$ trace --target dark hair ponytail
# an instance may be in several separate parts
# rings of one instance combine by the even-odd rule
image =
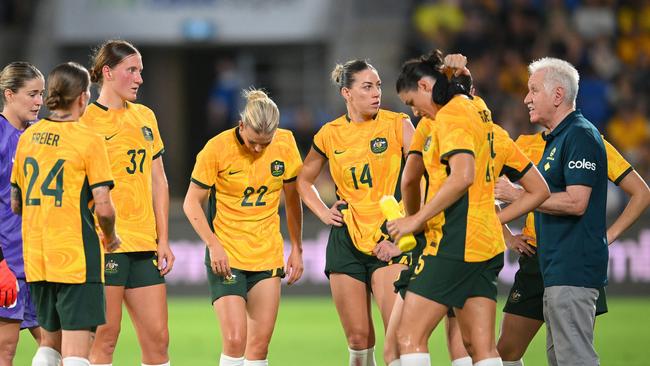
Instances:
[[[425,77],[433,77],[436,81],[432,90],[432,98],[433,102],[439,105],[445,105],[455,94],[464,94],[469,96],[469,90],[471,86],[471,78],[452,78],[451,81],[443,71],[444,65],[442,52],[439,50],[435,50],[430,53],[421,57],[407,61],[403,64],[395,86],[398,94],[404,91],[410,91],[418,89],[418,81]]]

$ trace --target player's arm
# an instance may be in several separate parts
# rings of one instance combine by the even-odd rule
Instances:
[[[415,130],[414,126],[409,118],[404,118],[402,121],[403,146],[403,151],[404,159],[408,157],[409,152],[408,150],[411,144]]]
[[[158,269],[163,276],[172,270],[175,259],[175,257],[169,245],[168,234],[169,198],[169,192],[168,183],[164,168],[162,156],[159,156],[152,161],[152,199],[156,224],[157,238]]]
[[[287,262],[287,270],[289,275],[287,282],[290,285],[300,279],[304,270],[302,258],[302,236],[303,216],[301,200],[297,188],[296,180],[283,183],[283,189],[285,200],[285,209],[288,231],[291,244],[291,252]]]
[[[120,240],[115,231],[115,222],[116,220],[115,209],[111,198],[109,186],[102,185],[92,189],[95,211],[99,226],[103,235],[104,246],[107,251],[111,252],[117,249],[120,244]]]
[[[502,224],[506,224],[511,221],[533,210],[550,197],[550,192],[547,184],[539,171],[532,165],[525,174],[518,181],[522,188],[520,196],[504,209],[500,210],[497,214]]]
[[[203,210],[203,205],[207,199],[209,194],[209,190],[193,182],[191,182],[185,197],[183,208],[184,212],[195,231],[206,245],[210,253],[211,265],[212,271],[216,274],[226,277],[232,276],[227,255],[223,247],[215,235],[210,228],[206,217]]]
[[[11,210],[17,215],[22,215],[22,197],[21,192],[19,188],[13,185],[11,187]]]
[[[415,215],[388,222],[387,227],[392,238],[397,241],[404,235],[408,233],[412,233],[421,229],[424,223],[435,216],[454,203],[463,196],[474,182],[475,170],[475,160],[473,155],[468,153],[457,153],[449,157],[448,163],[451,171],[449,175],[433,198],[422,207]]]
[[[325,157],[318,152],[312,147],[304,161],[302,169],[297,179],[297,189],[303,201],[318,218],[327,225],[342,226],[343,220],[343,214],[338,210],[338,206],[347,202],[339,200],[329,209],[322,200],[314,184],[317,178],[327,161]]]
[[[608,244],[612,243],[629,227],[638,219],[650,203],[650,190],[645,181],[641,178],[637,172],[633,170],[625,176],[618,186],[631,198],[624,210],[617,218],[613,224],[607,229],[607,236]]]
[[[425,171],[422,155],[418,152],[411,152],[408,157],[403,172],[401,182],[401,187],[402,198],[406,215],[413,215],[420,210],[421,203],[421,193],[420,186],[422,177]]]

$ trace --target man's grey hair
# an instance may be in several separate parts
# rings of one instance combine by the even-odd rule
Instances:
[[[564,102],[570,104],[574,109],[578,91],[579,73],[573,65],[566,61],[556,58],[546,57],[532,62],[528,67],[529,72],[531,75],[536,72],[541,70],[545,70],[543,82],[546,91],[551,92],[553,88],[560,86],[565,90]]]

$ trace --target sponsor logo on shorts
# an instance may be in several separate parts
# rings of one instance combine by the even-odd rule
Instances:
[[[575,161],[570,161],[568,164],[568,168],[571,169],[585,169],[589,170],[596,171],[596,164],[585,159],[581,159],[583,160]]]
[[[222,282],[222,284],[227,285],[232,285],[237,283],[237,279],[235,274],[233,274],[227,277],[224,277],[224,279]]]
[[[119,268],[119,264],[113,260],[112,259],[105,263],[105,273],[108,274],[113,274],[117,273]]]
[[[520,301],[522,297],[522,294],[517,290],[515,290],[510,294],[509,301],[510,302],[516,303]]]
[[[158,265],[158,263],[157,258],[153,258],[155,259],[152,259],[152,262],[155,267],[159,266]]]

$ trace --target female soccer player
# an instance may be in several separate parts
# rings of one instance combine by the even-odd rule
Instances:
[[[474,363],[483,366],[500,365],[501,361],[496,350],[494,335],[496,301],[496,279],[503,264],[503,239],[500,222],[506,223],[538,205],[549,196],[548,189],[539,175],[533,177],[534,189],[526,193],[517,205],[506,208],[497,215],[494,206],[494,129],[490,112],[482,101],[473,98],[465,91],[455,89],[445,75],[441,52],[437,51],[425,57],[405,63],[397,82],[397,89],[401,100],[431,118],[435,118],[436,129],[429,142],[430,158],[423,159],[430,178],[441,179],[440,184],[430,200],[415,214],[402,219],[389,222],[387,226],[394,239],[398,240],[403,235],[437,222],[440,226],[440,236],[427,245],[415,271],[415,278],[409,282],[397,335],[402,366],[430,365],[427,340],[432,331],[453,306],[463,338]],[[409,208],[414,204],[404,202]],[[536,174],[529,169],[527,174]]]
[[[11,62],[0,73],[0,89],[2,93],[3,107],[0,117],[0,223],[0,243],[5,259],[0,265],[11,273],[14,278],[11,284],[15,287],[17,277],[19,288],[15,305],[13,299],[5,308],[0,307],[0,366],[11,365],[16,351],[20,330],[27,328],[40,345],[40,330],[36,317],[36,312],[25,278],[23,258],[21,227],[21,217],[16,215],[11,211],[10,200],[10,177],[18,139],[29,125],[38,118],[38,113],[43,103],[44,79],[40,71],[34,66],[26,62]],[[42,345],[38,353],[56,358],[60,358],[60,353],[49,346]]]
[[[212,303],[220,324],[223,346],[219,366],[268,366],[267,354],[278,311],[280,295],[280,279],[289,273],[288,283],[292,284],[302,276],[303,269],[301,236],[302,232],[302,208],[295,181],[303,163],[291,131],[279,129],[279,112],[277,106],[263,91],[253,89],[243,92],[247,102],[240,119],[238,127],[224,131],[209,141],[197,157],[190,184],[184,203],[184,210],[191,224],[206,245],[206,264]],[[283,255],[283,239],[281,235],[278,211],[281,192],[284,192],[287,223],[292,248],[285,267]],[[209,212],[207,221],[202,207],[205,200],[209,200]]]
[[[50,111],[50,116],[31,126],[19,139],[11,179],[12,188],[11,205],[14,212],[23,216],[22,228],[24,244],[25,273],[37,310],[43,340],[61,350],[64,366],[87,366],[92,331],[105,321],[102,253],[91,206],[102,233],[102,241],[107,252],[116,249],[120,242],[115,231],[115,213],[110,194],[113,183],[107,152],[102,137],[77,122],[84,111],[90,96],[90,75],[84,67],[75,63],[64,63],[54,68],[48,76],[46,104]],[[40,348],[32,362],[32,366],[58,366],[60,360],[42,353]]]
[[[91,73],[92,81],[99,84],[101,88],[97,101],[90,105],[81,119],[82,123],[103,136],[107,146],[113,175],[116,183],[113,195],[117,209],[117,223],[123,243],[119,250],[105,256],[107,324],[98,328],[90,357],[94,364],[110,364],[119,334],[124,302],[134,325],[142,351],[142,363],[148,365],[168,365],[168,318],[164,277],[172,268],[175,259],[168,242],[168,214],[169,202],[168,187],[162,159],[164,148],[154,113],[144,105],[133,103],[136,99],[138,90],[143,81],[141,74],[143,67],[141,55],[135,47],[126,41],[109,40],[95,51]]]
[[[326,224],[332,226],[327,248],[325,271],[329,278],[333,298],[347,339],[350,355],[350,365],[375,365],[374,354],[375,336],[371,315],[370,292],[374,295],[380,310],[384,325],[387,325],[394,301],[393,282],[401,270],[407,268],[401,257],[385,262],[375,255],[383,252],[389,243],[389,237],[383,226],[385,221],[378,203],[383,195],[395,195],[397,199],[401,199],[399,182],[402,169],[414,129],[408,117],[403,114],[380,109],[381,93],[381,81],[376,69],[364,60],[353,60],[341,65],[337,65],[332,74],[332,78],[346,104],[348,113],[327,124],[315,135],[312,147],[305,160],[304,168],[298,178],[298,188],[304,203]],[[317,177],[327,162],[337,190],[338,201],[330,208],[325,205],[313,185]]]
[[[522,234],[514,237],[507,237],[506,241],[530,248],[520,256],[518,271],[506,302],[500,336],[497,344],[497,348],[506,366],[523,366],[522,358],[528,346],[544,322],[542,300],[544,289],[538,258],[535,252],[536,238],[533,213],[529,213]],[[606,149],[608,178],[630,196],[630,201],[624,210],[607,231],[608,244],[613,243],[632,223],[638,219],[650,203],[650,190],[643,179],[609,142],[603,140]],[[522,135],[517,139],[517,143],[527,156],[537,165],[541,159],[546,142],[543,137],[543,132],[532,135]],[[521,190],[502,178],[497,184],[495,192],[497,198],[506,202],[517,201]],[[607,309],[604,289],[601,289],[596,308],[596,316],[605,313]]]

